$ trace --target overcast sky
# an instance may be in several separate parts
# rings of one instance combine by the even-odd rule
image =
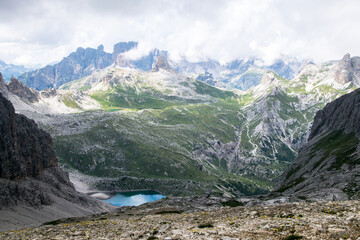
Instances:
[[[60,60],[78,47],[96,47],[103,43],[106,52],[112,52],[114,44],[121,41],[139,41],[139,48],[131,57],[139,56],[156,47],[170,52],[170,57],[176,60],[184,56],[191,61],[203,60],[210,57],[224,63],[238,57],[260,56],[269,62],[282,54],[321,61],[341,58],[347,51],[352,55],[360,55],[360,0],[233,0],[113,0],[61,0],[57,1],[43,0],[0,0],[0,59],[8,63],[23,64],[27,66],[42,65]]]

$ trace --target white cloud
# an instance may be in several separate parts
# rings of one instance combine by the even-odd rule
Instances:
[[[24,0],[0,1],[0,33],[0,59],[9,63],[30,65],[43,64],[60,60],[78,47],[96,47],[103,43],[106,51],[111,52],[114,44],[120,41],[139,41],[139,49],[131,53],[131,57],[137,57],[153,48],[168,50],[172,58],[179,59],[184,56],[192,61],[203,60],[207,58],[213,58],[223,62],[239,57],[260,56],[269,62],[282,54],[314,59],[318,61],[341,58],[344,53],[349,52],[353,55],[360,55],[360,32],[356,30],[360,22],[358,15],[360,8],[360,1],[354,0],[337,1],[333,0],[304,1],[294,0],[290,1],[282,0],[228,0],[223,1],[213,0],[181,0],[177,1],[165,0],[148,1],[144,0],[121,1],[113,0],[106,1],[88,0],[72,1],[68,0],[56,1],[41,0],[29,2]]]

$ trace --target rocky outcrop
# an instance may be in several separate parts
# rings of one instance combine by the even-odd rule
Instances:
[[[112,208],[84,194],[76,192],[72,183],[70,182],[68,174],[58,167],[58,161],[55,155],[51,136],[43,130],[39,129],[35,122],[20,114],[16,114],[12,104],[0,94],[0,200],[0,215],[6,215],[9,207],[12,209],[23,208],[35,215],[34,219],[39,216],[38,220],[29,223],[35,225],[45,221],[53,220],[61,217],[82,216],[105,211]],[[13,227],[17,226],[16,221],[21,227],[22,223],[21,217],[24,213],[15,211],[9,217],[12,221],[6,223]],[[42,212],[43,206],[48,206],[48,211],[59,211],[59,215],[54,215]]]
[[[350,58],[350,54],[348,53],[344,55],[343,59],[339,61],[337,69],[335,75],[335,80],[341,84],[345,84],[349,82],[353,82],[352,83],[357,86],[360,86],[360,57],[354,57]]]
[[[119,54],[122,53],[126,52],[132,49],[137,47],[138,45],[138,43],[133,41],[128,41],[130,42],[120,42],[114,45],[113,53],[112,54],[112,59],[114,63],[117,59]]]
[[[169,72],[176,73],[176,71],[172,68],[171,67],[168,62],[165,56],[162,55],[158,57],[156,62],[153,68],[152,69],[153,72],[156,72],[160,70],[161,69],[165,70]]]
[[[39,95],[37,91],[34,91],[26,86],[16,79],[12,77],[8,85],[8,90],[12,93],[16,95],[26,102],[28,102],[33,103],[38,101],[39,99]]]
[[[360,134],[360,90],[358,89],[351,93],[343,96],[332,102],[326,105],[324,109],[317,112],[315,116],[313,125],[309,137],[309,141],[320,136],[322,136],[330,132],[342,130],[345,133],[352,133]]]
[[[162,51],[158,49],[155,48],[148,53],[148,55],[144,56],[143,56],[139,59],[131,61],[131,64],[137,68],[138,68],[144,71],[148,71],[152,69],[156,63],[156,60],[162,55],[166,57],[167,57],[167,51]]]
[[[0,158],[1,160],[0,167],[1,165],[0,177],[11,180],[22,179],[28,177],[36,177],[42,174],[46,168],[55,167],[57,166],[57,160],[52,145],[52,139],[50,135],[44,131],[38,128],[34,121],[29,119],[22,115],[18,114],[16,115],[11,103],[0,95],[0,113],[2,117],[2,121],[0,126],[1,140]]]
[[[261,85],[268,86],[273,85],[277,85],[279,84],[279,80],[278,79],[275,75],[274,72],[269,72],[265,74],[264,74],[261,80]]]
[[[6,84],[3,77],[1,71],[0,74],[0,91],[7,86],[6,85]]]
[[[300,151],[298,156],[292,163],[288,170],[283,174],[281,183],[274,193],[318,200],[342,200],[352,198],[359,198],[360,182],[360,88],[349,94],[345,95],[330,103],[322,110],[316,114],[309,138],[307,143]]]
[[[55,88],[51,88],[49,89],[45,89],[41,91],[40,92],[41,96],[47,98],[53,97],[57,95],[57,92]]]

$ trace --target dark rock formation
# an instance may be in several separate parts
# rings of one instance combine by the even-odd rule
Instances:
[[[292,163],[288,170],[283,174],[281,183],[273,194],[281,194],[287,196],[294,196],[319,200],[340,200],[352,198],[359,198],[360,184],[360,88],[351,93],[343,96],[326,105],[324,109],[320,111],[316,114],[309,138],[307,143],[300,151],[298,156]]]
[[[41,216],[37,221],[31,223],[36,224],[62,217],[81,216],[109,210],[109,206],[98,201],[84,194],[76,192],[72,183],[70,182],[68,174],[58,167],[58,161],[55,155],[51,136],[46,132],[38,128],[35,122],[20,114],[16,114],[11,102],[4,98],[0,92],[0,198],[0,215],[7,213],[1,211],[2,209],[25,206],[30,206],[35,207],[39,210],[25,208],[33,214]],[[60,215],[50,215],[41,212],[42,207],[49,205],[48,210],[61,212]],[[20,213],[13,212],[11,218],[14,219],[14,216],[22,217]],[[15,220],[21,223],[21,219]]]
[[[57,167],[57,159],[52,144],[52,138],[48,133],[38,128],[34,121],[29,119],[22,115],[16,114],[12,104],[0,94],[0,114],[2,117],[0,127],[0,141],[1,145],[0,152],[0,177],[10,180],[16,180],[23,179],[27,177],[36,177],[43,174],[45,169],[53,167]]]
[[[350,58],[350,54],[348,53],[344,55],[343,59],[339,61],[337,69],[335,75],[335,80],[341,84],[345,84],[349,82],[353,82],[352,83],[357,86],[360,86],[360,57],[354,57]]]
[[[38,101],[39,99],[39,95],[37,91],[34,91],[29,88],[20,82],[16,79],[12,77],[8,85],[8,90],[12,93],[18,96],[25,101],[33,103]]]
[[[0,74],[0,91],[7,86],[6,85],[6,84],[3,77],[1,71]]]

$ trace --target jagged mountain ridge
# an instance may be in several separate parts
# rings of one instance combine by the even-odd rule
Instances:
[[[359,125],[360,119],[360,90],[358,89],[350,93],[345,95],[326,105],[324,109],[316,113],[307,144],[300,151],[298,156],[293,162],[288,170],[283,174],[281,183],[277,188],[276,192],[286,196],[290,195],[296,197],[319,200],[342,200],[354,198],[359,198],[360,182],[359,176],[360,168],[360,129]]]
[[[174,70],[185,76],[197,78],[202,81],[207,79],[206,83],[215,86],[230,89],[234,88],[246,90],[253,86],[258,85],[263,74],[268,70],[273,70],[279,75],[288,78],[292,78],[301,64],[294,58],[282,57],[267,67],[262,60],[258,58],[242,59],[237,59],[223,65],[214,60],[208,59],[207,61],[195,62],[190,62],[185,59],[175,62],[170,60],[167,51],[163,51],[155,48],[145,55],[137,59],[131,59],[126,56],[127,52],[137,47],[138,43],[132,41],[128,42],[120,42],[114,45],[113,53],[105,53],[102,44],[97,49],[80,47],[75,51],[55,65],[47,65],[46,67],[22,74],[17,78],[28,86],[35,89],[40,90],[53,87],[57,88],[66,83],[83,77],[89,75],[95,71],[103,69],[113,64],[123,67],[130,67],[145,71],[151,70],[154,66],[160,56],[165,57]],[[204,79],[204,75],[209,75]]]
[[[19,76],[19,80],[26,84],[28,86],[40,90],[47,88],[57,87],[63,84],[72,80],[77,79],[90,74],[95,70],[104,68],[112,64],[112,55],[108,53],[104,52],[103,46],[101,44],[97,49],[87,48],[85,49],[80,47],[76,51],[72,53],[67,57],[66,57],[58,63],[54,65],[48,65],[45,67],[40,69],[25,73]]]

